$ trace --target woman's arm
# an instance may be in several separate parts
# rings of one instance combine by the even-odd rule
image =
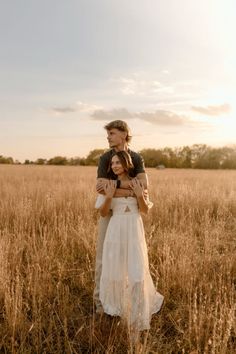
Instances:
[[[139,208],[141,213],[147,214],[149,209],[148,203],[145,198],[144,193],[144,187],[141,181],[140,182],[137,178],[133,178],[130,184],[130,186],[131,188],[135,194],[136,195]]]
[[[147,214],[149,210],[149,208],[143,195],[139,195],[141,196],[137,197],[138,205],[141,213]]]
[[[105,198],[104,202],[101,206],[99,210],[102,217],[104,217],[108,215],[110,211],[112,199],[116,189],[116,181],[113,181],[111,180],[106,182],[108,183],[104,185]]]
[[[112,197],[105,197],[105,200],[103,204],[100,208],[99,211],[100,209],[100,215],[103,217],[107,216],[109,213],[111,205]]]

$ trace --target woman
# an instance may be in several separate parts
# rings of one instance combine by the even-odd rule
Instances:
[[[130,186],[136,197],[129,197],[113,198],[116,188],[116,181],[109,180],[105,188],[105,195],[104,200],[99,209],[101,216],[106,216],[112,208],[112,216],[108,225],[103,248],[102,269],[100,284],[100,299],[105,313],[114,316],[118,315],[125,319],[128,325],[135,329],[140,330],[149,329],[150,325],[151,315],[159,311],[163,302],[163,296],[156,291],[149,270],[148,257],[142,219],[140,213],[147,213],[149,208],[148,203],[144,197],[142,183],[137,179],[130,179],[129,172],[133,167],[130,155],[125,151],[119,151],[112,157],[110,167],[117,176],[118,180],[130,180]]]

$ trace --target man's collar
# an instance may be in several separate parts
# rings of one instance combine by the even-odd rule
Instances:
[[[127,151],[129,154],[131,152],[130,148],[127,148],[127,150],[118,150],[121,151]],[[111,150],[111,151],[113,154],[117,152],[113,147]]]

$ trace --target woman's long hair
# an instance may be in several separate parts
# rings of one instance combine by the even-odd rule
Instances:
[[[134,169],[134,166],[131,157],[129,153],[125,151],[119,151],[115,153],[114,153],[110,161],[108,169],[108,173],[111,173],[112,169],[111,168],[111,161],[114,156],[117,156],[121,164],[124,169],[124,170],[129,176],[130,172]]]

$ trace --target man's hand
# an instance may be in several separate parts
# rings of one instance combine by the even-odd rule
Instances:
[[[143,191],[143,195],[146,200],[150,199],[149,198],[149,194],[147,189],[144,189]]]

